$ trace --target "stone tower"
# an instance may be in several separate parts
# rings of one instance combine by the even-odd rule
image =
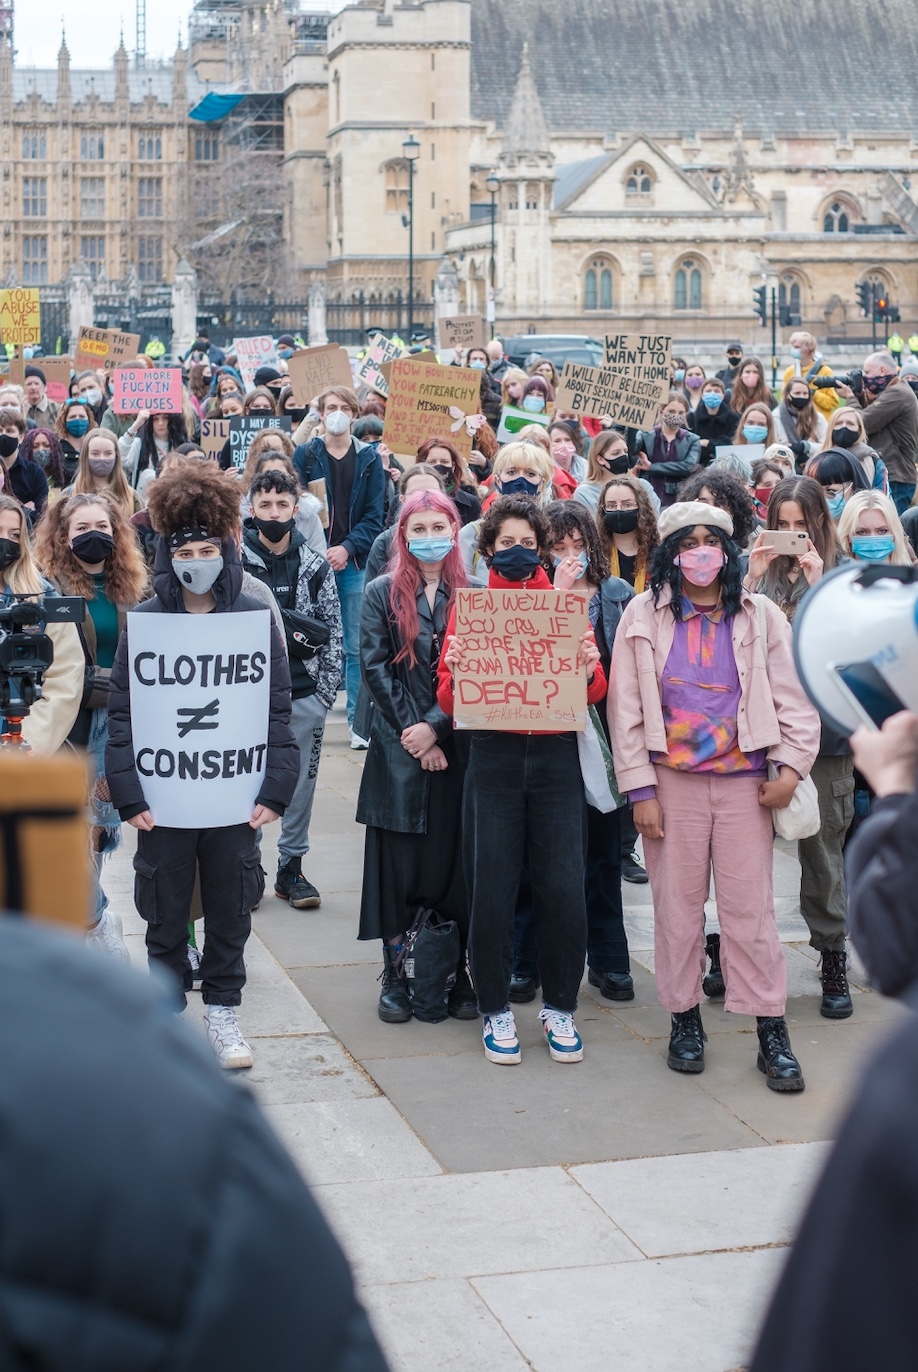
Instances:
[[[497,277],[506,298],[513,300],[519,312],[538,310],[553,300],[551,272],[551,212],[555,173],[550,134],[541,101],[532,73],[527,42],[523,49],[520,68],[505,126],[497,168],[501,182],[500,197]]]

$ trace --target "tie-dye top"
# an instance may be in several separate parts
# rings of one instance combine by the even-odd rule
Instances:
[[[681,620],[676,621],[674,637],[662,677],[662,704],[668,752],[651,754],[653,763],[677,770],[723,774],[742,773],[766,773],[767,749],[744,754],[738,745],[737,716],[741,701],[740,683],[732,641],[732,621],[724,620],[722,604],[710,609],[699,609],[683,596]]]

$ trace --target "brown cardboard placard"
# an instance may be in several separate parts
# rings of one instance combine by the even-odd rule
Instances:
[[[589,367],[565,362],[555,404],[560,409],[568,409],[587,417],[599,417],[608,414],[614,422],[638,428],[650,428],[654,424],[660,404],[669,386],[670,338],[666,336],[630,334],[606,336],[604,344],[605,361],[601,367]]]
[[[354,390],[354,379],[348,355],[345,349],[338,344],[333,343],[296,351],[287,361],[288,375],[298,405],[307,405],[329,387],[340,384]]]
[[[385,397],[388,396],[388,381],[380,369],[383,364],[391,362],[405,355],[408,351],[406,346],[382,335],[377,335],[367,351],[358,368],[356,379],[358,383],[366,385]]]
[[[127,360],[134,361],[139,353],[140,335],[124,333],[116,330],[101,329],[92,327],[82,327],[79,332],[74,364],[75,371],[79,372],[104,366],[108,369]]]
[[[455,632],[466,648],[465,665],[455,673],[454,720],[457,728],[527,732],[583,731],[587,715],[587,671],[576,662],[582,636],[588,629],[588,591],[532,590],[467,589],[457,590]]]
[[[204,418],[201,423],[201,448],[210,457],[219,457],[230,435],[230,418]]]
[[[8,362],[7,379],[9,383],[22,386],[24,383],[24,369],[26,364],[21,349],[17,348],[13,356],[9,358]]]
[[[43,357],[35,360],[34,365],[38,366],[44,373],[46,378],[46,390],[47,398],[54,403],[59,404],[65,402],[69,395],[69,389],[72,372],[72,362],[69,356],[56,356]]]
[[[410,360],[415,361],[421,361],[437,363],[439,365],[437,354],[430,350],[424,350],[420,352],[410,354]],[[388,387],[390,381],[392,362],[380,364],[379,370],[385,380]]]
[[[487,343],[485,320],[480,314],[446,317],[438,319],[440,345],[445,349],[463,350],[476,347],[483,348]]]
[[[433,436],[449,437],[466,460],[471,456],[472,436],[467,430],[466,419],[480,412],[480,373],[472,369],[449,367],[410,358],[397,359],[392,365],[384,426],[383,440],[395,454],[414,455],[421,443]]]

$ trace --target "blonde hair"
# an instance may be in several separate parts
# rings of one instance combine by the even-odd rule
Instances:
[[[550,488],[554,469],[554,465],[549,456],[541,447],[524,441],[518,440],[504,446],[494,459],[493,472],[496,481],[509,465],[514,462],[525,463],[539,471],[543,484]]]
[[[533,423],[526,426],[517,432],[514,439],[514,443],[523,443],[529,446],[535,446],[544,451],[550,458],[551,446],[546,426]]]
[[[851,406],[841,406],[832,412],[827,421],[827,428],[821,451],[825,451],[834,447],[833,438],[834,431],[840,418],[855,419],[858,433],[858,442],[867,443],[867,438],[861,409]]]
[[[521,396],[516,401],[511,398],[507,389],[509,384],[519,384],[523,388],[529,379],[528,374],[520,368],[511,366],[507,369],[501,381],[501,399],[504,406],[516,406]]]
[[[27,523],[22,506],[13,497],[0,492],[0,511],[15,511],[20,519],[19,558],[9,566],[0,570],[0,588],[7,588],[15,595],[32,595],[39,594],[46,588],[32,553]]]
[[[837,524],[837,535],[845,554],[854,557],[852,539],[855,534],[860,514],[869,509],[876,509],[882,514],[895,541],[895,548],[888,561],[893,565],[911,566],[913,561],[900,518],[892,500],[878,490],[863,490],[855,493],[846,503]]]
[[[608,481],[611,474],[607,469],[601,466],[599,460],[606,452],[613,442],[620,441],[625,445],[625,456],[628,450],[627,438],[624,434],[614,429],[609,429],[598,434],[591,440],[588,457],[588,463],[587,482],[600,484]]]
[[[117,502],[128,517],[132,517],[135,511],[133,493],[126,478],[116,437],[111,431],[99,428],[89,430],[82,440],[80,446],[77,472],[72,485],[72,494],[99,494],[89,464],[89,446],[91,441],[103,438],[110,443],[116,460],[114,469],[108,477],[104,493]]]

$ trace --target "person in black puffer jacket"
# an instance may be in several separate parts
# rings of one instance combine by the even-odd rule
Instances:
[[[723,383],[715,378],[710,378],[704,382],[700,404],[688,415],[688,427],[699,437],[701,453],[700,465],[706,468],[715,458],[717,445],[732,445],[740,417],[729,407]]]
[[[109,734],[105,769],[112,801],[122,818],[138,830],[134,902],[148,925],[146,939],[149,959],[172,972],[179,984],[180,1009],[193,982],[186,943],[196,867],[199,871],[206,938],[201,967],[208,1036],[222,1066],[251,1067],[252,1051],[241,1035],[235,1015],[245,980],[243,953],[251,926],[251,910],[260,902],[265,886],[255,831],[281,816],[291,801],[299,774],[299,751],[291,727],[291,681],[284,645],[272,620],[271,627],[270,695],[266,755],[254,811],[248,822],[217,825],[208,822],[206,791],[201,796],[200,828],[182,828],[155,824],[136,764],[132,729],[128,639],[131,627],[121,636],[112,670],[109,691]],[[151,485],[149,507],[154,530],[160,535],[154,567],[154,597],[138,606],[134,614],[235,613],[262,610],[262,603],[241,592],[243,572],[235,537],[238,520],[238,486],[234,478],[190,457],[175,463]]]
[[[386,1372],[386,1364],[355,1293],[346,1260],[296,1169],[249,1092],[234,1089],[220,1076],[206,1046],[177,1022],[157,983],[99,957],[43,922],[0,916],[0,1035],[5,1046],[0,1086],[0,1213],[4,1248],[0,1266],[0,1367],[9,1372],[249,1372],[281,1372],[308,1365],[312,1372]],[[64,1050],[79,1025],[79,1052]]]

